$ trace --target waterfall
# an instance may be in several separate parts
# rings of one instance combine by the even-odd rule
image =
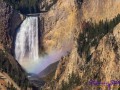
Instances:
[[[32,17],[34,16],[30,16],[26,18],[23,22],[18,30],[16,37],[15,44],[15,57],[18,62],[26,69],[24,63],[22,62],[26,62],[26,65],[29,64],[27,63],[32,61],[35,62],[37,61],[39,57],[38,52],[39,49],[38,44],[38,17],[36,16]]]
[[[39,50],[38,43],[38,17],[36,16],[30,16],[26,18],[23,22],[20,27],[17,31],[17,33],[15,43],[15,57],[16,59],[23,68],[29,73],[33,73],[37,74],[41,72],[43,70],[48,66],[53,63],[60,60],[61,58],[62,57],[68,54],[68,52],[72,49],[73,43],[71,40],[66,42],[66,40],[61,44],[63,44],[61,49],[58,49],[54,48],[51,52],[48,52],[48,53],[44,55],[39,57],[38,50]]]

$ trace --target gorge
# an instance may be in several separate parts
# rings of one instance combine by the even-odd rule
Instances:
[[[0,76],[2,73],[3,77],[6,74],[13,79],[19,89],[24,90],[40,90],[38,89],[47,90],[109,90],[107,89],[116,90],[120,90],[120,85],[112,85],[108,88],[107,86],[97,85],[93,85],[89,84],[89,81],[104,82],[109,83],[113,81],[120,81],[120,0],[32,0],[27,4],[26,4],[29,0],[23,1],[25,0],[14,0],[17,1],[15,4],[13,0],[6,0],[4,1],[10,1],[10,3],[8,2],[7,3],[1,0],[0,7],[0,68],[1,66]],[[6,86],[10,86],[6,83],[4,87]],[[13,85],[15,88],[16,86],[14,83]],[[37,15],[31,15],[37,13]],[[15,56],[13,53],[15,50]],[[35,88],[29,88],[33,86]],[[28,15],[28,13],[33,13],[31,14]]]
[[[16,59],[20,64],[28,73],[32,73],[37,74],[39,73],[51,64],[52,64],[60,60],[60,58],[68,54],[68,53],[71,49],[72,46],[69,46],[73,44],[68,43],[61,43],[64,45],[60,50],[54,49],[50,52],[46,54],[45,53],[42,57],[39,53],[39,36],[38,38],[39,32],[38,33],[39,27],[39,21],[38,23],[39,18],[37,14],[28,14],[26,17],[26,18],[22,23],[18,29],[16,33],[16,38],[14,42],[15,42],[15,57]]]

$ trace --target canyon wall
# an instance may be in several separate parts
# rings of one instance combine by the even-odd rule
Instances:
[[[0,43],[4,45],[5,46],[10,48],[11,47],[10,42],[11,44],[10,38],[9,34],[8,36],[10,28],[10,22],[9,24],[10,20],[10,17],[12,13],[12,7],[9,6],[5,3],[1,1],[0,6],[0,19],[1,17],[0,22],[0,34],[1,38],[0,41],[1,39]]]
[[[63,46],[65,50],[66,46],[67,47],[71,48],[73,43],[73,38],[74,40],[73,34],[76,30],[77,26],[77,19],[76,15],[77,9],[74,3],[72,2],[74,1],[69,1],[69,0],[67,1],[59,0],[56,2],[57,3],[53,5],[48,12],[44,13],[41,14],[40,17],[44,25],[43,26],[43,45],[45,48],[47,52],[49,52],[55,49],[60,49],[58,50],[62,49]]]
[[[119,66],[119,59],[120,61],[119,54],[119,36],[118,38],[119,32],[119,25],[115,26],[113,30],[113,32],[109,32],[104,35],[99,41],[97,47],[92,47],[88,45],[90,48],[90,54],[91,58],[87,63],[86,60],[86,56],[82,55],[82,58],[80,55],[78,51],[79,45],[78,41],[80,33],[84,32],[83,26],[83,22],[87,22],[88,21],[94,23],[98,23],[102,20],[105,21],[109,21],[116,17],[120,12],[120,1],[118,0],[69,0],[63,1],[65,0],[58,0],[51,8],[48,12],[41,14],[44,23],[43,32],[44,32],[43,39],[43,44],[47,53],[55,49],[60,49],[58,50],[64,49],[68,49],[70,46],[70,49],[68,55],[62,58],[59,63],[58,67],[56,71],[55,78],[56,87],[57,89],[61,87],[62,83],[62,81],[68,81],[69,74],[73,72],[80,75],[80,84],[72,90],[76,89],[85,90],[89,89],[90,90],[95,90],[99,89],[99,87],[90,85],[87,83],[91,80],[97,80],[101,82],[109,82],[112,80],[118,80],[120,79]],[[104,90],[107,90],[107,86],[103,87],[100,87]],[[65,46],[67,42],[67,47],[63,47]],[[47,88],[50,88],[48,84],[48,87],[46,84]],[[116,48],[116,50],[113,49]]]
[[[89,53],[83,52],[80,53],[79,49],[84,41],[86,41],[90,38],[87,37],[81,41],[79,41],[79,37],[83,34],[86,34],[83,36],[90,36],[86,33],[83,33],[85,29],[84,28],[88,25],[89,27],[89,23],[98,24],[102,19],[103,21],[101,22],[110,21],[114,19],[120,12],[120,1],[118,0],[53,0],[53,2],[50,1],[52,0],[46,0],[46,2],[42,2],[43,7],[45,3],[48,2],[46,5],[50,4],[50,6],[42,9],[43,10],[39,17],[40,17],[40,30],[42,37],[40,40],[43,47],[46,53],[48,53],[48,54],[52,52],[56,53],[60,50],[60,58],[58,58],[60,61],[57,68],[53,81],[52,81],[55,85],[53,86],[49,83],[45,85],[45,88],[59,90],[61,87],[63,83],[63,81],[68,82],[69,82],[69,77],[73,72],[77,75],[78,73],[79,77],[79,81],[80,81],[79,85],[73,85],[75,86],[70,89],[83,90],[96,90],[100,88],[96,86],[90,85],[87,83],[91,80],[96,80],[100,82],[109,82],[112,80],[119,80],[120,78],[120,74],[119,72],[120,68],[119,63],[120,65],[120,51],[119,53],[120,45],[119,32],[120,26],[118,22],[112,29],[112,31],[105,33],[101,33],[102,36],[98,41],[96,46],[91,46],[91,42],[87,43],[87,47],[89,47]],[[12,43],[14,38],[12,37],[16,34],[14,30],[21,24],[24,19],[24,17],[16,12],[8,5],[3,2],[0,5],[1,9],[0,10],[0,37],[1,35],[0,47],[4,46],[6,48],[11,48]],[[103,87],[101,87],[103,90],[107,90],[107,85]],[[99,34],[97,36],[93,38],[93,40],[98,39]],[[112,85],[112,89],[118,88],[118,86],[114,87]]]
[[[1,46],[3,46],[9,50],[12,48],[13,41],[14,35],[15,37],[15,32],[18,27],[22,22],[24,20],[24,16],[20,14],[12,8],[13,7],[7,4],[1,0],[0,3],[0,38],[1,36],[0,42]]]
[[[4,2],[2,1],[4,0],[0,0],[0,73],[2,78],[0,83],[1,83],[0,88],[3,90],[7,90],[9,87],[9,89],[14,88],[14,89],[17,88],[17,90],[27,90],[27,87],[29,87],[29,82],[27,78],[27,74],[26,73],[23,69],[18,63],[15,59],[11,54],[11,50],[13,53],[14,51],[12,47],[13,43],[13,36],[14,38],[16,28],[20,25],[21,22],[22,24],[22,20],[23,20],[19,13],[18,14],[15,10],[14,11],[12,7]],[[6,80],[2,79],[3,78],[6,78],[4,79]],[[24,81],[24,86],[23,84]],[[30,90],[29,88],[28,90]]]
[[[92,19],[94,21],[99,22],[97,21],[102,20],[109,19],[109,20],[113,18],[120,12],[120,7],[119,9],[120,5],[119,6],[120,2],[119,0],[100,0],[102,1],[98,0],[84,0],[82,7],[80,13],[81,11],[82,17],[82,19],[85,20],[91,20]]]

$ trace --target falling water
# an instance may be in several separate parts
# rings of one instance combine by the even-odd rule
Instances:
[[[17,59],[19,63],[26,61],[27,62],[31,62],[31,60],[34,61],[38,60],[39,57],[38,52],[38,17],[36,16],[33,17],[32,15],[30,18],[30,16],[26,18],[21,25],[18,31],[16,36],[15,49],[15,55],[16,61]]]
[[[55,48],[50,52],[46,54],[48,55],[44,55],[40,57],[39,58],[38,52],[39,48],[38,47],[38,17],[37,17],[30,16],[26,18],[23,22],[18,30],[16,37],[15,44],[15,57],[16,59],[19,63],[26,71],[30,73],[34,73],[38,74],[39,73],[43,70],[48,66],[53,63],[61,59],[61,57],[62,57],[68,54],[68,53],[71,49],[72,48],[72,44],[71,40],[66,42],[66,41],[63,40],[63,47],[61,49],[57,49]]]

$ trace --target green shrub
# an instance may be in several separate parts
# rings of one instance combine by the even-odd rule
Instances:
[[[19,69],[15,67],[14,66],[11,62],[10,62],[8,53],[1,50],[0,51],[0,69],[8,74],[17,84],[18,85],[22,88],[25,88],[29,86],[29,82],[27,78],[26,79],[27,75],[26,72],[23,70],[22,69],[20,66]],[[17,62],[16,63],[17,65]]]
[[[73,71],[71,75],[69,75],[68,82],[62,81],[61,90],[71,90],[75,88],[75,87],[80,85],[80,79],[79,75],[74,73]]]
[[[78,40],[78,52],[81,57],[83,56],[81,55],[85,55],[86,56],[86,60],[88,63],[87,59],[90,55],[90,47],[95,47],[95,48],[97,47],[99,42],[107,33],[112,32],[114,27],[120,22],[120,15],[119,13],[116,17],[109,21],[106,19],[107,20],[103,22],[102,20],[98,23],[92,23],[91,21],[85,22],[84,21],[82,26],[83,30],[83,33],[80,34]]]

